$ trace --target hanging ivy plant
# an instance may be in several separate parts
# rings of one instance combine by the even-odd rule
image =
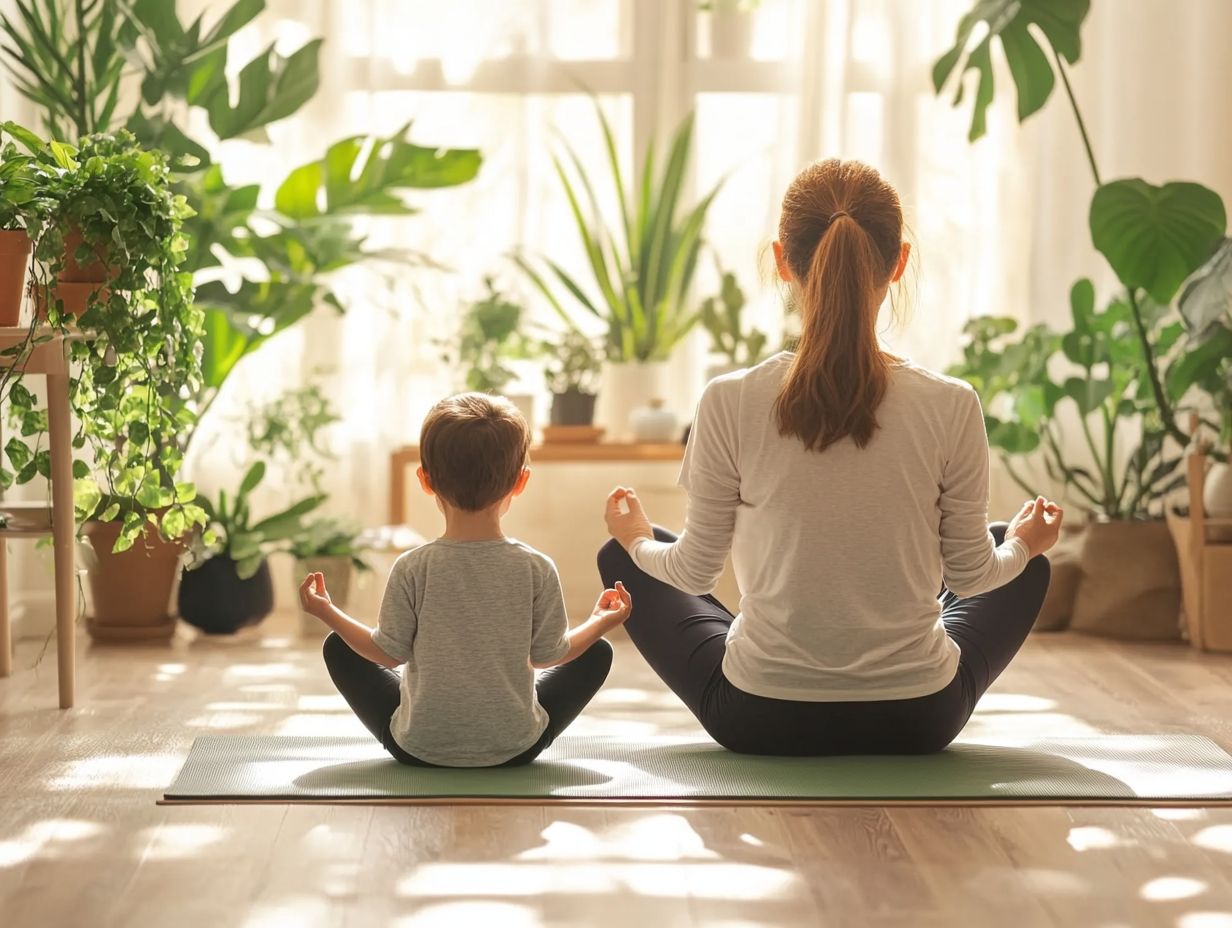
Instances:
[[[5,486],[49,474],[50,460],[42,441],[47,416],[22,382],[21,356],[56,333],[70,336],[71,402],[76,422],[75,498],[79,519],[123,520],[115,551],[129,549],[148,524],[155,526],[168,538],[177,538],[207,521],[193,485],[175,481],[182,462],[182,436],[194,422],[183,395],[200,387],[203,314],[193,305],[191,276],[180,269],[188,249],[180,224],[193,213],[182,196],[172,193],[165,156],[142,147],[128,131],[88,136],[76,147],[56,141],[45,142],[19,126],[6,122],[1,129],[23,144],[48,172],[46,196],[54,205],[49,220],[33,235],[35,266],[32,291],[43,318],[32,321],[26,342],[8,350],[15,356],[2,384],[20,434],[5,445],[0,477]],[[93,267],[98,274],[81,306],[66,298],[65,272],[78,272]]]

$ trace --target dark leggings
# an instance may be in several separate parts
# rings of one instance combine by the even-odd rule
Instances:
[[[407,753],[390,734],[390,720],[401,701],[401,677],[396,671],[371,662],[359,655],[336,633],[331,633],[325,640],[323,647],[324,660],[333,683],[359,719],[393,757],[401,763],[414,766],[436,766]],[[541,737],[523,752],[497,766],[515,766],[529,763],[548,747],[579,714],[603,684],[611,668],[613,652],[607,640],[600,639],[569,663],[553,667],[539,674],[535,683],[537,698],[550,719]]]
[[[714,596],[691,596],[642,572],[615,541],[609,541],[599,553],[599,568],[605,587],[621,579],[633,598],[633,611],[625,626],[633,642],[655,672],[678,695],[714,741],[734,752],[776,755],[903,754],[931,753],[944,749],[964,727],[980,698],[1020,649],[1035,620],[1049,584],[1050,565],[1042,555],[1032,559],[1020,576],[996,590],[963,599],[943,588],[941,593],[942,617],[947,633],[962,652],[954,680],[937,692],[918,698],[851,702],[811,702],[760,697],[738,689],[723,675],[722,664],[728,631],[734,617]],[[1005,523],[997,523],[990,528],[998,544],[1004,540]],[[661,541],[674,541],[675,535],[656,527],[654,536]]]

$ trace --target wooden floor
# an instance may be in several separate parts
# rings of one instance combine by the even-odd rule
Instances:
[[[290,637],[291,623],[272,621],[258,633],[234,642],[179,637],[169,646],[81,647],[78,709],[55,710],[54,653],[33,670],[39,646],[22,644],[14,678],[0,681],[0,923],[7,928],[353,926],[714,926],[1037,926],[1223,928],[1232,925],[1232,811],[1193,809],[609,809],[254,806],[158,807],[154,802],[175,774],[194,736],[207,733],[362,733],[328,683],[315,647]],[[1124,645],[1065,635],[1034,640],[982,705],[969,729],[1074,734],[1097,732],[1196,732],[1232,748],[1232,659],[1198,655],[1183,646]],[[592,732],[696,731],[691,718],[652,680],[627,643],[619,646],[614,675],[579,725]]]

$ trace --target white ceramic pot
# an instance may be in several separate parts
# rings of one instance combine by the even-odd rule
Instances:
[[[1232,467],[1224,463],[1213,463],[1204,479],[1203,506],[1207,518],[1232,518]],[[1210,530],[1212,539],[1218,541],[1232,541],[1232,529],[1219,528]]]
[[[668,370],[666,362],[605,362],[601,374],[594,424],[605,429],[605,441],[626,442],[634,440],[631,418],[633,411],[648,406],[652,399],[663,398],[667,393]]]
[[[506,394],[506,398],[516,406],[526,420],[529,430],[533,435],[535,428],[535,397],[530,394]]]
[[[753,42],[755,16],[754,12],[730,11],[720,11],[716,10],[709,13],[710,27],[710,57],[714,59],[745,59],[750,56]]]
[[[640,443],[671,443],[679,440],[678,428],[679,424],[675,414],[665,408],[662,398],[655,398],[646,406],[634,410],[631,415],[631,424],[634,440]]]

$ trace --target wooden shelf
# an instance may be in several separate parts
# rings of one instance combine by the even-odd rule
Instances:
[[[0,535],[11,537],[39,537],[51,534],[53,527],[51,507],[41,503],[0,501]]]
[[[615,443],[611,442],[583,443],[562,442],[554,444],[538,444],[531,446],[529,454],[531,466],[537,463],[630,463],[679,462],[683,459],[684,445],[679,443]],[[420,456],[418,446],[408,445],[393,450],[390,459],[390,522],[395,525],[404,519],[406,470],[419,464]]]

